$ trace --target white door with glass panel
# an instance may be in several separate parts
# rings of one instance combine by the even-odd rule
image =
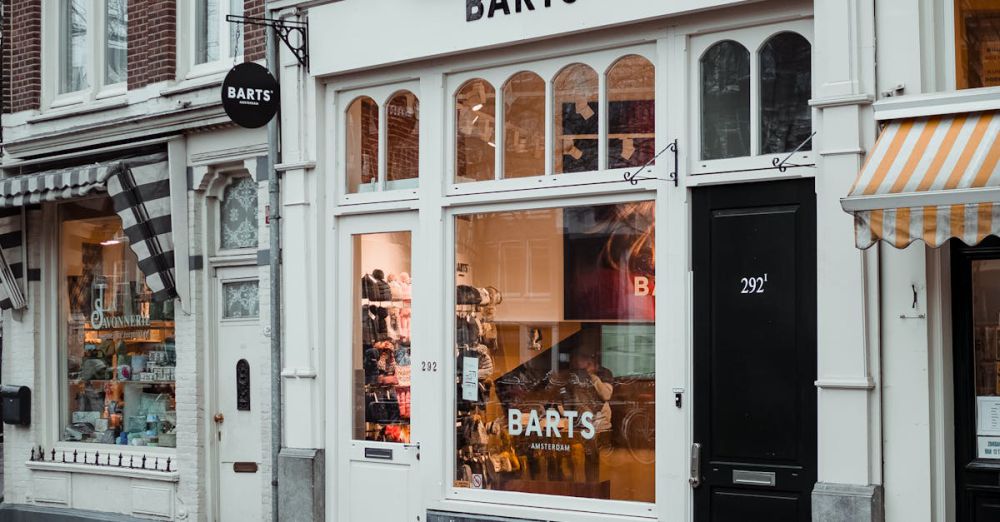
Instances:
[[[411,357],[413,325],[413,287],[420,284],[413,273],[412,248],[418,243],[413,227],[416,222],[416,214],[396,214],[388,216],[367,216],[343,219],[339,222],[338,261],[336,284],[336,349],[330,351],[335,355],[336,416],[337,460],[333,467],[337,483],[332,519],[358,522],[379,520],[394,521],[417,520],[418,481],[415,472],[419,449],[411,429]]]
[[[267,356],[266,343],[262,341],[259,314],[259,282],[257,278],[258,268],[254,267],[220,268],[216,270],[217,322],[216,352],[217,398],[213,415],[219,468],[219,520],[228,521],[263,520],[261,495],[264,484],[261,471],[262,449],[260,408],[269,388],[266,382],[260,380],[262,364]]]

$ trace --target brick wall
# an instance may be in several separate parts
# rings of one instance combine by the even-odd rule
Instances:
[[[2,56],[0,62],[3,73],[0,83],[0,103],[3,113],[12,113],[25,110],[38,109],[40,105],[41,79],[41,0],[2,0],[3,12],[2,30],[3,34]]]
[[[128,88],[132,89],[162,81],[171,80],[175,77],[176,65],[176,0],[128,0]]]
[[[244,51],[245,61],[256,61],[264,58],[265,52],[265,27],[257,25],[245,24],[243,28],[244,32]],[[265,16],[264,9],[264,0],[244,0],[244,15],[250,17],[257,17],[261,18]]]

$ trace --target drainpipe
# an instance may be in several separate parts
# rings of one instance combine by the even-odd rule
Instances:
[[[271,395],[271,521],[278,521],[278,461],[282,440],[282,417],[281,370],[282,366],[280,273],[281,259],[280,183],[278,171],[274,168],[280,161],[279,141],[280,135],[279,123],[281,111],[279,105],[279,111],[268,125],[268,156],[269,230],[270,320],[271,370],[270,379]],[[280,79],[278,59],[279,55],[274,27],[266,27],[266,64],[269,71],[276,79]]]

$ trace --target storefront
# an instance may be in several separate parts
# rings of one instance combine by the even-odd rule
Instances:
[[[621,12],[576,2],[468,2],[468,10],[392,1],[384,18],[363,4],[309,5],[309,76],[286,51],[282,58],[283,119],[282,164],[284,296],[297,296],[284,304],[285,448],[325,448],[325,517],[338,520],[629,520],[710,520],[755,510],[762,519],[809,520],[817,476],[816,379],[816,205],[810,100],[813,28],[810,4],[718,2],[641,2]],[[374,20],[412,46],[359,48],[365,27],[350,20]]]

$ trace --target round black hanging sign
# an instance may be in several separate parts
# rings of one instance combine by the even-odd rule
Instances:
[[[265,67],[253,62],[247,62],[234,66],[229,72],[222,83],[222,103],[225,111],[233,122],[245,128],[256,128],[266,125],[277,112],[279,105],[279,88],[276,80]]]

